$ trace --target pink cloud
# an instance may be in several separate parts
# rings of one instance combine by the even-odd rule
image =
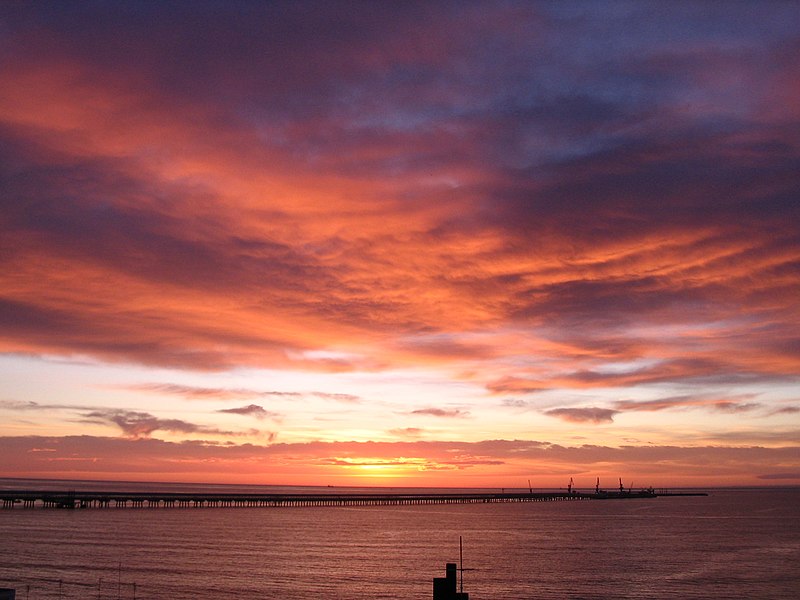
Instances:
[[[424,429],[413,427],[407,427],[405,428],[399,428],[391,429],[388,433],[397,437],[404,438],[417,438],[423,435],[425,431]]]

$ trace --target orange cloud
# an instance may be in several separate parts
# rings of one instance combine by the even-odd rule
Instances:
[[[151,6],[136,6],[133,20],[109,10],[101,20],[92,6],[5,7],[0,122],[0,354],[88,358],[101,364],[138,365],[191,372],[261,370],[363,375],[434,371],[452,396],[395,411],[433,417],[477,416],[495,401],[535,408],[573,424],[611,424],[617,411],[649,412],[692,407],[793,419],[781,387],[796,384],[800,373],[799,236],[797,33],[778,27],[749,27],[737,10],[712,8],[699,22],[676,13],[660,25],[687,43],[648,39],[634,26],[600,63],[590,44],[608,46],[587,23],[604,22],[602,11],[585,21],[566,18],[557,5],[493,6],[478,20],[470,9],[441,5],[377,6],[353,16],[323,3],[313,11],[264,3],[247,16],[237,12],[175,6],[169,27]],[[206,431],[192,419],[165,419],[150,412],[93,406],[82,411],[128,435],[233,435],[233,430]],[[135,392],[184,399],[236,400],[241,412],[258,416],[261,399],[284,393],[162,383],[135,386]],[[375,409],[365,396],[310,389],[301,398]],[[762,11],[773,23],[793,22],[795,8],[777,4]],[[572,408],[561,398],[576,392],[592,398]],[[708,22],[715,22],[715,52],[708,52]],[[539,33],[557,25],[563,44]],[[628,400],[600,405],[612,390]],[[744,397],[756,386],[758,402]]]
[[[352,442],[259,445],[200,442],[173,443],[152,439],[97,438],[89,436],[47,437],[0,437],[0,448],[8,458],[0,474],[5,477],[76,477],[110,479],[146,474],[156,480],[206,481],[209,476],[229,483],[294,483],[311,480],[355,484],[374,475],[369,468],[394,470],[393,477],[408,484],[441,485],[442,471],[447,471],[448,486],[525,487],[529,478],[536,487],[563,487],[571,474],[581,486],[593,486],[596,477],[614,482],[621,475],[649,485],[722,485],[791,480],[797,472],[797,446],[728,448],[720,447],[634,446],[615,448],[596,446],[563,447],[535,441],[431,442],[358,443]]]

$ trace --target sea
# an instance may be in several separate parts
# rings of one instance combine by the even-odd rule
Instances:
[[[290,599],[432,599],[432,578],[444,576],[448,561],[462,565],[463,591],[473,600],[596,599],[800,599],[800,488],[712,489],[707,496],[643,499],[401,506],[332,506],[197,508],[98,508],[62,510],[41,507],[0,509],[0,587],[15,588],[17,600],[82,599],[245,600]],[[0,489],[19,489],[193,492],[319,493],[326,488],[302,488],[20,480],[0,479]],[[396,488],[336,488],[335,493],[394,492],[429,492]]]

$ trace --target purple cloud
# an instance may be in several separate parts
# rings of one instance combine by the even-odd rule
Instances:
[[[279,413],[268,411],[261,406],[253,404],[237,408],[223,409],[216,411],[221,413],[236,414],[241,415],[252,416],[258,419],[266,419],[264,418],[277,419],[281,416]]]
[[[597,424],[613,422],[613,417],[620,411],[593,407],[588,408],[559,408],[548,410],[544,414],[570,422],[577,423],[592,423]]]
[[[124,435],[131,438],[147,438],[157,431],[186,434],[206,434],[224,436],[254,435],[255,431],[250,431],[245,434],[241,432],[229,431],[199,425],[179,419],[163,419],[146,412],[111,409],[89,411],[83,415],[83,422],[89,423],[112,424],[118,426]]]
[[[460,418],[469,416],[469,412],[461,409],[424,408],[426,409],[418,409],[410,412],[413,415],[423,415],[447,418]]]

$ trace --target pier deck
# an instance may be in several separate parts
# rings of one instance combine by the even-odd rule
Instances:
[[[655,498],[659,496],[704,496],[708,494],[696,492],[659,493],[640,492],[605,494],[574,492],[453,493],[420,493],[406,494],[386,493],[352,494],[249,494],[91,492],[36,491],[0,491],[0,506],[7,510],[15,507],[32,508],[36,507],[73,509],[78,508],[199,508],[323,506],[371,506],[522,502],[576,501],[603,499],[628,499]]]

